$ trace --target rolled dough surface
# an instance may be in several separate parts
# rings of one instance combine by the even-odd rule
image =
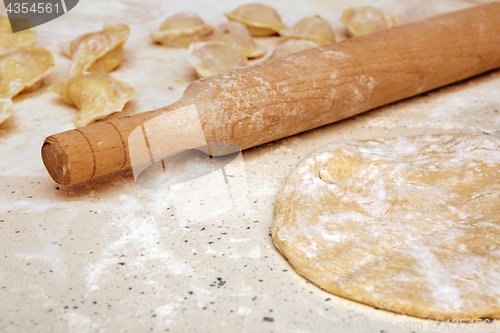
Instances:
[[[337,142],[325,146],[312,153],[302,161],[287,179],[277,198],[272,233],[274,243],[298,273],[328,292],[379,308],[420,317],[452,319],[499,318],[500,311],[500,139],[486,135],[434,135]]]

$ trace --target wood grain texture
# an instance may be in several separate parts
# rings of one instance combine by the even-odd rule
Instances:
[[[95,124],[47,137],[42,149],[42,157],[51,177],[57,182],[64,185],[75,183],[130,166],[128,155],[128,136],[137,126],[166,112],[188,105],[196,105],[207,142],[226,141],[234,143],[245,149],[324,125],[400,100],[480,74],[500,66],[500,3],[493,3],[438,16],[360,37],[260,63],[195,81],[188,87],[180,100],[172,105],[151,111]],[[88,140],[80,142],[83,133]]]

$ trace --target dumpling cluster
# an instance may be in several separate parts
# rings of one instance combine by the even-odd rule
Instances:
[[[156,32],[150,34],[152,41],[171,47],[190,48],[191,54],[186,60],[193,67],[200,78],[246,66],[249,59],[265,59],[266,50],[253,38],[278,35],[286,40],[277,46],[270,57],[275,58],[336,42],[335,33],[330,23],[319,15],[304,17],[289,28],[284,22],[279,14],[273,7],[260,3],[249,3],[240,6],[224,14],[230,20],[216,27],[206,24],[201,17],[194,13],[178,13],[167,18]],[[116,80],[108,73],[119,67],[123,61],[123,47],[130,34],[130,28],[125,24],[106,26],[103,30],[84,34],[71,41],[60,44],[62,52],[71,59],[70,79],[51,85],[48,89],[60,95],[65,102],[76,106],[79,110],[75,123],[77,127],[84,126],[115,112],[120,112],[128,101],[135,97],[135,90],[124,82]],[[8,17],[0,17],[0,124],[11,116],[13,107],[12,98],[19,93],[36,89],[44,78],[55,68],[54,60],[51,54],[43,48],[32,47],[36,35],[32,28],[13,35]],[[346,9],[340,17],[351,37],[359,36],[395,26],[399,23],[392,13],[384,13],[371,6]]]
[[[247,65],[246,59],[264,58],[266,50],[255,41],[253,37],[258,37],[278,35],[294,40],[280,45],[270,57],[276,57],[335,42],[335,35],[330,24],[318,15],[306,17],[290,28],[284,24],[278,12],[270,6],[260,3],[249,3],[238,7],[225,15],[230,21],[219,25],[215,29],[205,23],[198,15],[191,13],[180,13],[167,18],[158,31],[150,35],[155,42],[174,47],[187,47],[192,44],[206,43],[191,48],[192,54],[187,60],[197,73],[199,77],[203,77]],[[220,44],[225,44],[231,47],[225,47]]]
[[[277,46],[274,52],[271,56],[272,58],[290,54],[307,49],[336,42],[335,34],[330,24],[319,15],[315,15],[306,17],[300,20],[292,27],[279,31],[280,35],[292,39],[299,39],[295,41],[290,40]],[[398,19],[391,13],[384,13],[374,7],[368,6],[347,9],[342,13],[341,20],[347,28],[350,37],[354,37],[359,36],[398,25]]]
[[[195,70],[200,78],[244,66],[248,63],[247,59],[260,58],[266,54],[266,50],[254,41],[253,36],[265,36],[276,33],[285,26],[278,14],[272,7],[255,3],[238,7],[232,12],[225,15],[231,20],[214,28],[206,23],[195,13],[179,13],[169,17],[165,20],[158,31],[151,34],[151,39],[156,42],[171,47],[188,47],[195,44],[191,48],[192,54],[187,60]]]

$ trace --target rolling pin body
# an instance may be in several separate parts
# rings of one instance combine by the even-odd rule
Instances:
[[[48,137],[42,148],[43,161],[52,178],[58,183],[65,185],[82,181],[130,166],[127,138],[133,130],[148,120],[181,107],[195,104],[207,142],[232,142],[245,149],[324,125],[403,99],[480,74],[500,66],[500,3],[492,3],[423,20],[368,35],[278,58],[192,82],[179,101],[169,106],[143,113],[98,123]]]

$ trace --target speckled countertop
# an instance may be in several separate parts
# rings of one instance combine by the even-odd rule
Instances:
[[[327,126],[245,151],[243,157],[246,169],[248,192],[245,199],[226,213],[189,226],[181,226],[175,214],[172,195],[167,190],[148,190],[136,186],[130,169],[72,186],[58,186],[49,177],[41,161],[40,148],[46,136],[73,128],[76,111],[47,90],[49,84],[66,78],[70,63],[58,50],[58,44],[86,32],[98,30],[109,24],[128,23],[132,29],[130,39],[125,45],[125,63],[112,75],[134,86],[139,96],[111,118],[137,113],[170,104],[180,98],[187,85],[196,79],[195,73],[184,60],[188,50],[166,48],[152,44],[148,37],[166,17],[180,11],[194,10],[210,24],[216,25],[225,21],[222,14],[243,3],[235,0],[187,1],[122,1],[82,0],[72,12],[38,28],[37,44],[53,52],[57,66],[39,90],[15,97],[14,116],[0,127],[0,332],[307,332],[311,331],[394,332],[427,332],[448,331],[442,326],[438,331],[429,321],[379,310],[328,294],[297,275],[273,245],[270,235],[275,197],[286,177],[300,159],[317,147],[335,140],[438,133],[486,133],[500,137],[500,70],[495,71]],[[405,3],[394,0],[286,0],[265,1],[278,9],[286,24],[292,24],[302,17],[319,13],[332,24],[340,40],[346,36],[339,19],[341,11],[351,5],[371,4],[396,14],[402,23],[470,6],[482,1],[420,0]],[[276,38],[258,41],[269,48]]]

